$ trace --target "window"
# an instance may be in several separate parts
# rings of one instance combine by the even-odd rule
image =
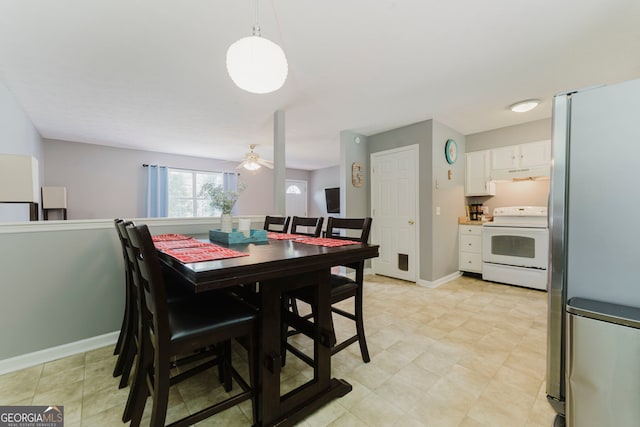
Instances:
[[[219,216],[222,212],[210,206],[209,200],[205,197],[200,195],[200,190],[204,184],[209,182],[214,185],[224,186],[224,174],[220,172],[203,172],[169,168],[168,173],[168,217],[200,217]]]
[[[287,194],[294,194],[298,195],[303,193],[301,191],[300,188],[296,185],[291,185],[287,188],[286,193]]]

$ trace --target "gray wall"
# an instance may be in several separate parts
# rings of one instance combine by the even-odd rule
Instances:
[[[480,151],[495,148],[551,139],[551,118],[521,124],[468,135],[466,137],[466,152]]]
[[[340,156],[341,159],[340,168],[341,209],[340,216],[345,217],[358,218],[369,217],[371,212],[370,205],[370,178],[369,174],[370,166],[368,139],[366,136],[348,131],[342,131],[340,134],[340,147],[341,151]],[[359,162],[363,164],[364,178],[364,182],[362,186],[356,187],[352,185],[352,163]]]
[[[11,254],[9,262],[3,262],[1,282],[3,298],[0,298],[0,335],[2,342],[0,349],[0,360],[99,336],[119,330],[124,310],[124,267],[120,245],[114,228],[113,219],[88,221],[65,221],[25,223],[0,227],[0,254]],[[142,219],[135,222],[148,224],[152,234],[171,233],[198,234],[207,233],[209,229],[219,227],[217,218],[194,218],[190,219]],[[254,223],[262,224],[264,217],[253,217]],[[39,268],[33,268],[36,261]]]
[[[4,297],[0,299],[0,335],[4,344],[0,348],[0,360],[117,331],[121,323],[124,307],[124,275],[122,255],[112,222],[94,225],[92,229],[62,230],[43,230],[42,223],[24,224],[33,231],[14,233],[0,230],[0,253],[11,254],[10,260],[2,263],[2,290]]]
[[[94,219],[124,217],[145,217],[146,184],[145,171],[141,164],[160,164],[177,168],[219,172],[235,172],[238,163],[211,159],[119,148],[57,140],[44,140],[45,185],[67,187],[68,207],[68,219]],[[248,215],[269,213],[273,211],[273,171],[267,168],[262,168],[255,172],[241,170],[240,180],[247,184],[247,188],[238,201],[238,214]],[[298,170],[288,169],[286,178],[308,180],[310,172]]]
[[[38,159],[39,171],[39,180],[43,183],[42,141],[38,132],[8,89],[0,81],[0,154],[6,154],[29,155]],[[12,204],[0,203],[0,222],[29,221],[29,210],[27,204]],[[0,183],[1,186],[6,183]]]
[[[419,159],[418,182],[420,196],[418,201],[420,232],[419,236],[420,264],[419,271],[420,279],[431,280],[433,268],[433,252],[432,248],[433,238],[432,216],[433,206],[433,199],[432,192],[434,180],[432,162],[433,158],[432,147],[432,119],[370,136],[368,140],[370,154],[416,144],[419,145]]]
[[[432,282],[458,271],[458,258],[457,217],[464,214],[464,163],[462,154],[465,150],[465,136],[443,124],[432,119],[371,136],[368,139],[370,154],[415,144],[419,144],[419,187],[420,233],[419,237],[420,253],[420,280]],[[451,166],[446,162],[444,151],[445,144],[448,139],[455,139],[460,153],[458,161]],[[452,180],[448,179],[448,170],[452,170]],[[436,215],[436,207],[440,208],[441,215]]]
[[[552,122],[550,118],[492,130],[469,135],[466,138],[466,144],[467,152],[477,151],[551,139]],[[496,182],[496,196],[471,197],[467,198],[467,203],[482,203],[489,208],[491,214],[496,207],[529,205],[534,206],[547,206],[550,184],[550,180],[539,180],[535,181],[509,182]]]
[[[325,194],[324,188],[340,187],[340,167],[338,166],[331,167],[317,170],[311,172],[308,190],[309,202],[309,216],[314,217],[327,217]]]
[[[440,209],[440,215],[433,214],[432,233],[433,238],[432,251],[433,260],[431,280],[436,280],[458,271],[458,217],[465,215],[465,199],[464,195],[465,167],[464,155],[466,144],[465,136],[441,123],[433,120],[433,175],[435,180],[433,188],[433,206]],[[459,151],[458,160],[452,165],[448,164],[445,157],[445,144],[448,139],[455,139]],[[450,180],[448,171],[452,171]]]

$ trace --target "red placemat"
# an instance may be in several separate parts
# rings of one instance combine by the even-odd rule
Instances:
[[[154,242],[155,247],[160,250],[171,249],[186,248],[207,246],[212,244],[208,243],[199,241],[193,238],[191,238],[184,240],[175,240]]]
[[[361,242],[348,240],[325,238],[305,237],[301,237],[297,239],[296,238],[296,242],[307,244],[323,246],[328,247],[336,247],[350,245],[361,244]]]
[[[266,236],[270,239],[279,240],[293,240],[298,239],[305,236],[303,236],[296,234],[281,233],[275,232],[268,232]]]
[[[155,242],[169,241],[184,240],[190,239],[190,237],[188,236],[183,235],[179,234],[164,234],[160,235],[156,235],[152,236],[152,240]]]
[[[224,259],[244,256],[248,256],[249,254],[210,244],[205,246],[188,248],[170,249],[163,250],[163,252],[175,258],[183,263],[191,263],[205,261]]]

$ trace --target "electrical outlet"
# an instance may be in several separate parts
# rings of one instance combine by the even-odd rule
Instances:
[[[440,215],[441,214],[441,210],[439,206],[437,206],[436,209],[436,215]]]

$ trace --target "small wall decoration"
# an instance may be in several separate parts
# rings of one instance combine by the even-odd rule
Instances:
[[[364,167],[363,163],[359,162],[354,162],[352,165],[352,183],[354,187],[360,187],[363,185],[364,181]]]
[[[449,164],[453,164],[456,162],[458,155],[457,145],[454,139],[449,139],[446,141],[445,148],[445,156],[446,160]]]

